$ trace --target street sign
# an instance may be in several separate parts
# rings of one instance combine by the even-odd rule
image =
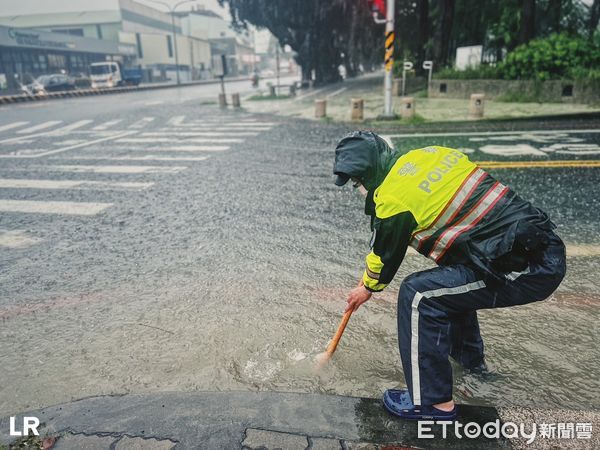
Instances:
[[[422,65],[423,69],[428,70],[428,83],[431,83],[432,73],[433,65],[433,61],[427,60],[428,61],[424,61]]]
[[[405,94],[406,80],[406,72],[412,70],[414,66],[413,67],[413,63],[408,61],[404,61],[403,65],[402,82],[402,96],[406,95]]]
[[[223,77],[228,74],[228,70],[226,57],[227,56],[224,54],[213,56],[213,75],[216,77]]]

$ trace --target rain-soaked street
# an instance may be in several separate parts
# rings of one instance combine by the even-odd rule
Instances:
[[[427,259],[409,252],[392,285],[354,314],[331,365],[321,373],[313,371],[313,357],[325,348],[341,316],[346,292],[358,282],[371,235],[361,196],[350,187],[336,188],[331,173],[335,143],[350,127],[222,110],[199,101],[169,101],[171,90],[152,101],[139,101],[138,94],[54,102],[0,109],[0,413],[6,414],[94,395],[167,391],[220,390],[269,390],[379,397],[385,388],[404,384],[396,337],[396,297],[400,281],[410,273],[433,266]],[[455,369],[455,396],[462,403],[582,408],[600,408],[598,328],[600,321],[600,230],[599,219],[600,129],[484,132],[406,135],[383,133],[401,151],[434,144],[460,148],[527,199],[548,212],[568,246],[568,275],[556,294],[545,302],[503,310],[483,311],[479,315],[491,374],[484,378]]]

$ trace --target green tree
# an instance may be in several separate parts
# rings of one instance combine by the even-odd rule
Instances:
[[[273,33],[282,45],[289,45],[296,53],[296,60],[302,68],[303,79],[310,79],[314,69],[317,84],[330,83],[340,80],[338,68],[340,64],[345,63],[353,74],[359,65],[369,58],[365,58],[371,51],[375,51],[374,44],[383,45],[382,37],[376,42],[366,40],[373,36],[373,30],[376,26],[370,17],[366,2],[362,0],[330,0],[325,2],[318,0],[218,0],[222,5],[227,4],[233,19],[234,27],[244,27],[249,23],[261,28],[266,28]]]

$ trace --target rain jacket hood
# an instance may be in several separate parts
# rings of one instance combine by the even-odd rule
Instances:
[[[336,147],[333,174],[338,175],[346,175],[358,179],[368,192],[365,205],[365,215],[375,216],[375,204],[373,198],[374,193],[377,188],[384,180],[388,173],[400,156],[398,152],[394,150],[380,137],[373,132],[365,131],[356,131],[346,136],[339,141]]]

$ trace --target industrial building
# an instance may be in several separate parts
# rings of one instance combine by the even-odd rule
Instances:
[[[129,67],[137,67],[144,70],[144,81],[163,81],[174,80],[177,67],[182,81],[211,77],[211,45],[206,35],[199,33],[187,34],[182,32],[182,23],[179,17],[130,0],[80,0],[76,2],[65,0],[44,1],[40,0],[0,0],[0,87],[11,88],[41,74],[54,73],[64,71],[71,74],[86,73],[91,62],[110,60],[118,61]],[[175,65],[178,58],[179,66]]]

